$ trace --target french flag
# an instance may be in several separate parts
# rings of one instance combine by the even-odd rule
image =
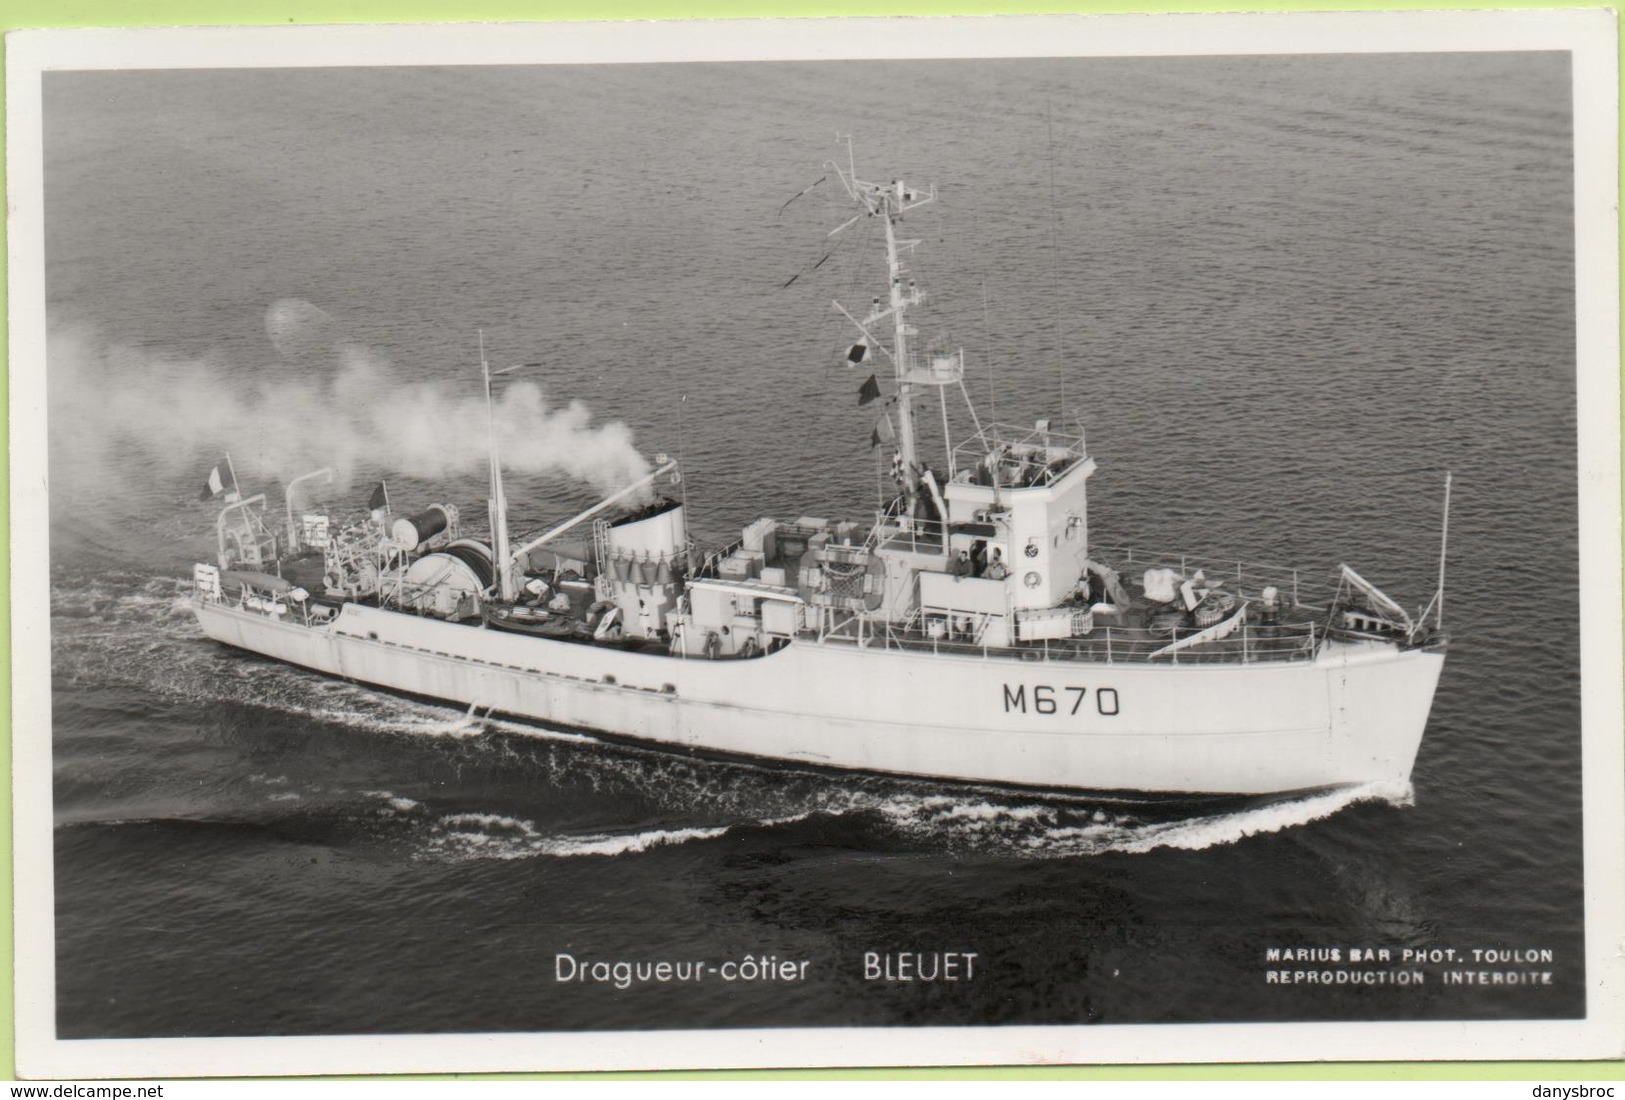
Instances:
[[[206,501],[219,496],[224,492],[226,486],[220,469],[218,465],[211,470],[206,483],[202,491],[199,499]]]

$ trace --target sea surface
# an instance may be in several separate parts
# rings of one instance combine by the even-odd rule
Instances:
[[[50,73],[45,84],[57,1030],[62,1038],[872,1025],[1560,1018],[1584,1015],[1572,168],[1567,59],[1537,54]],[[1081,419],[1098,463],[1089,514],[1094,541],[1301,565],[1329,576],[1344,560],[1413,608],[1434,593],[1444,472],[1454,471],[1445,621],[1453,642],[1409,792],[1361,790],[1218,810],[1093,803],[891,778],[831,776],[683,759],[497,721],[335,682],[205,641],[185,602],[191,563],[213,557],[215,512],[198,491],[228,450],[243,491],[279,494],[291,476],[331,464],[333,506],[358,511],[379,478],[404,508],[445,500],[483,524],[485,434],[479,345],[504,374],[499,420],[517,529],[562,519],[663,452],[681,457],[693,535],[718,546],[759,515],[868,516],[881,468],[834,298],[861,312],[884,278],[872,224],[827,235],[853,213],[826,165],[850,136],[860,175],[937,186],[937,201],[909,215],[924,332],[967,349],[967,390],[985,420]],[[1446,986],[1439,964],[1418,984],[1270,984],[1268,949],[1335,946],[1417,951],[1549,950],[1551,985]],[[582,960],[806,960],[804,981],[634,985],[556,980],[560,953]],[[974,981],[891,983],[865,980],[865,952],[975,952]],[[925,449],[940,454],[938,414],[924,407]]]

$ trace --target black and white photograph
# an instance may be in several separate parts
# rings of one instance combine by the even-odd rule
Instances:
[[[20,1070],[50,1076],[975,1063],[1621,1057],[1618,283],[1613,15],[1595,12],[1164,18],[1161,35],[1117,19],[878,20],[463,29],[434,39],[403,28],[21,35],[10,48],[12,466]]]

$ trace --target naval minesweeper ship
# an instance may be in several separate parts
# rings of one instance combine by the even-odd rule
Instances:
[[[826,164],[857,208],[845,227],[871,217],[884,229],[888,286],[861,318],[836,305],[856,329],[847,361],[886,364],[895,391],[875,441],[894,444],[892,503],[860,522],[811,515],[757,520],[732,545],[705,551],[689,540],[685,504],[667,494],[680,476],[676,463],[657,455],[654,473],[531,539],[512,539],[493,430],[485,533],[464,533],[457,508],[446,503],[398,514],[382,492],[356,520],[294,509],[305,476],[288,484],[283,517],[233,491],[217,522],[218,561],[194,566],[192,608],[209,638],[311,670],[496,716],[677,750],[797,765],[1056,791],[1143,796],[1269,795],[1365,784],[1408,784],[1444,660],[1444,548],[1434,600],[1414,616],[1345,564],[1315,583],[1294,569],[1092,545],[1086,486],[1096,468],[1081,427],[1044,420],[1022,427],[980,422],[932,468],[917,448],[916,404],[935,392],[945,411],[950,390],[966,396],[964,350],[918,346],[908,312],[924,299],[907,267],[918,242],[901,236],[903,215],[935,199],[936,189],[859,179],[848,153],[846,165]],[[493,381],[481,344],[486,401]]]

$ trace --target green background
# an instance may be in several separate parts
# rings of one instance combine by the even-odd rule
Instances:
[[[777,0],[622,0],[594,5],[578,0],[266,0],[145,0],[138,6],[119,0],[3,0],[0,4],[0,30],[49,27],[622,20],[789,17],[1188,12],[1610,7],[1604,3],[1577,4],[1538,0],[1504,0],[1500,2],[1344,0],[1335,4],[1264,0],[1183,0],[1173,3],[1150,0],[1028,0]],[[1280,1080],[1625,1080],[1625,1061],[1568,1063],[1396,1063],[887,1069],[590,1075],[608,1079],[894,1079],[1135,1081]],[[0,783],[0,941],[0,974],[11,975],[13,944],[10,934],[12,889],[10,782]],[[15,1078],[13,997],[0,997],[0,1070]],[[4,737],[0,737],[0,770],[10,773],[9,630],[0,639],[7,694]],[[9,624],[9,553],[7,570],[0,574],[0,601]],[[9,502],[0,512],[0,543],[9,548]],[[0,456],[9,471],[9,453]]]

